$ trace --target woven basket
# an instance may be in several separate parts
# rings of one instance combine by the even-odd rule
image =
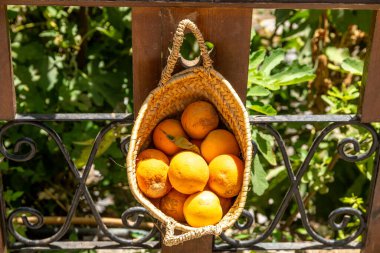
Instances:
[[[222,75],[213,69],[211,60],[207,52],[203,37],[196,25],[189,20],[183,20],[179,24],[173,40],[173,48],[168,60],[167,66],[163,70],[159,87],[152,91],[146,99],[141,108],[135,122],[131,137],[127,161],[127,171],[130,188],[133,195],[148,211],[166,227],[163,243],[169,246],[174,245],[209,234],[218,235],[233,225],[240,215],[244,207],[248,189],[251,165],[252,147],[248,114],[243,103],[228,81],[224,79]],[[243,182],[241,191],[229,211],[217,225],[195,228],[178,222],[166,215],[153,205],[143,194],[138,187],[136,177],[136,156],[149,145],[152,133],[157,124],[164,119],[178,114],[183,111],[188,104],[200,100],[210,101],[217,109],[221,119],[234,134],[240,147],[245,165]],[[172,76],[172,73],[178,59],[179,51],[184,39],[184,32],[187,27],[195,36],[199,45],[204,66],[190,68]],[[179,235],[173,234],[176,229],[184,232]]]

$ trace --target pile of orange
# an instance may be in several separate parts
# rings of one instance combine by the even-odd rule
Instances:
[[[155,128],[153,132],[153,144],[151,148],[144,150],[137,156],[137,162],[136,175],[139,188],[152,202],[161,211],[179,222],[186,223],[194,227],[199,227],[217,224],[228,211],[232,204],[234,199],[239,193],[242,187],[244,164],[240,157],[240,150],[235,136],[221,124],[217,110],[211,103],[204,101],[198,101],[188,105],[182,113],[180,120],[172,118],[161,121]]]

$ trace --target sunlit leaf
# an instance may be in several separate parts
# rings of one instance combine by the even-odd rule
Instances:
[[[247,93],[247,96],[267,96],[271,94],[271,92],[267,89],[261,86],[256,86],[249,88],[249,89]]]
[[[273,152],[274,142],[273,138],[271,135],[263,133],[264,132],[253,131],[252,136],[256,143],[260,152],[270,165],[275,166],[277,165],[276,157],[274,151]]]
[[[255,156],[253,163],[253,166],[251,174],[251,179],[253,192],[260,196],[263,194],[268,187],[269,185],[266,179],[266,173],[262,165],[258,156]]]
[[[285,70],[279,73],[272,76],[270,77],[275,80],[275,84],[279,86],[283,86],[297,84],[306,82],[314,80],[315,76],[314,71],[313,69],[307,66],[299,66],[298,64],[294,64]]]
[[[285,56],[285,51],[282,49],[277,49],[273,51],[272,51],[270,55],[267,57],[265,59],[260,69],[260,72],[264,74],[263,75],[269,76],[272,70],[277,66],[284,60]]]
[[[343,63],[344,59],[348,58],[350,55],[348,48],[341,48],[331,47],[327,47],[325,51],[327,56],[328,57],[330,61],[334,62],[336,65],[340,65]]]
[[[182,136],[174,136],[167,133],[163,130],[161,130],[171,142],[172,142],[178,147],[183,149],[192,151],[197,153],[200,154],[200,150],[199,150],[198,146],[190,142],[189,140]]]
[[[354,58],[350,57],[345,59],[344,59],[342,64],[341,65],[341,66],[344,70],[356,75],[360,75],[360,77],[363,73],[364,63],[364,61]]]
[[[252,69],[257,69],[262,62],[264,61],[266,53],[266,50],[262,49],[264,50],[259,50],[255,52],[252,53],[250,57],[250,61],[249,68]]]
[[[114,130],[110,130],[112,131],[107,132],[99,146],[96,155],[96,157],[98,157],[105,153],[109,148],[115,141],[117,137]],[[75,160],[75,164],[77,168],[80,168],[86,165],[87,161],[92,150],[92,145],[90,146],[86,146],[81,152],[79,157]],[[82,143],[87,143],[90,141],[88,140],[84,142]]]
[[[249,106],[249,108],[260,113],[271,116],[277,115],[277,112],[271,105],[267,104],[263,104],[259,102],[252,102],[251,106]]]

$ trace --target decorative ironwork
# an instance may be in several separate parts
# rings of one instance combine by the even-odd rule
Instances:
[[[17,162],[23,162],[31,160],[37,153],[36,143],[32,139],[25,137],[15,141],[13,153],[5,147],[4,141],[6,133],[13,127],[26,125],[39,128],[46,132],[55,142],[62,154],[77,183],[77,187],[64,223],[53,235],[43,239],[29,239],[19,234],[14,227],[14,218],[21,216],[23,223],[28,229],[37,230],[44,225],[44,217],[38,210],[27,207],[21,207],[16,209],[5,218],[5,210],[1,210],[2,219],[7,221],[7,228],[10,234],[17,240],[10,248],[47,249],[56,245],[66,248],[75,247],[59,240],[67,233],[81,197],[87,202],[98,226],[99,230],[113,242],[105,246],[100,242],[93,242],[93,247],[123,247],[156,248],[160,247],[158,225],[154,227],[142,237],[138,239],[128,239],[118,236],[111,232],[102,220],[89,191],[85,183],[99,147],[105,135],[114,127],[132,123],[132,116],[124,117],[120,114],[110,115],[105,114],[95,116],[91,114],[60,114],[58,115],[18,115],[15,120],[4,124],[0,129],[0,151],[7,159]],[[224,243],[214,245],[214,250],[221,250],[243,248],[272,248],[276,248],[274,244],[264,242],[271,234],[280,221],[292,198],[295,200],[303,225],[307,232],[316,242],[305,243],[306,248],[326,247],[343,248],[359,247],[351,243],[362,234],[366,226],[364,216],[359,210],[348,207],[339,208],[331,212],[327,220],[332,230],[341,230],[346,228],[350,220],[355,217],[360,221],[357,230],[343,239],[332,240],[324,238],[315,231],[310,224],[308,216],[298,187],[302,177],[308,169],[311,161],[320,144],[328,134],[338,128],[345,126],[355,126],[365,129],[371,136],[372,142],[368,149],[363,154],[358,140],[349,136],[337,144],[337,152],[342,160],[349,162],[357,162],[368,158],[375,153],[379,145],[379,136],[371,125],[360,123],[354,115],[340,115],[326,116],[296,116],[252,117],[251,122],[253,126],[264,130],[274,137],[283,160],[290,183],[289,188],[284,197],[275,216],[265,231],[256,237],[246,240],[236,240],[229,237],[223,232],[220,236]],[[82,174],[77,169],[57,132],[43,122],[48,121],[71,121],[94,120],[110,120],[111,122],[100,131],[95,139],[90,155]],[[298,170],[293,170],[284,141],[276,129],[271,124],[277,122],[333,122],[323,129],[315,139],[305,159]],[[124,226],[131,229],[139,229],[144,218],[152,218],[143,207],[131,207],[120,216]],[[251,228],[255,217],[249,211],[243,210],[242,217],[246,221],[235,223],[235,229],[244,230]],[[128,139],[123,139],[120,144],[121,151],[126,154],[128,147]],[[356,154],[350,154],[345,150],[348,146],[352,147]],[[26,214],[36,218],[37,222],[31,223]],[[1,193],[0,206],[4,207],[4,201]],[[128,220],[132,217],[137,217],[133,223]],[[293,244],[288,247],[293,248],[300,245]],[[157,239],[152,243],[153,238]],[[254,150],[258,150],[255,146]]]
[[[42,239],[29,239],[19,234],[14,227],[13,221],[15,217],[22,215],[23,224],[30,229],[38,229],[42,227],[44,219],[41,213],[37,210],[27,207],[21,207],[14,210],[7,218],[7,227],[10,233],[17,241],[29,246],[33,246],[48,245],[61,239],[67,232],[70,226],[71,221],[77,209],[81,195],[86,200],[97,223],[99,229],[108,237],[112,240],[123,245],[136,246],[147,248],[152,248],[151,244],[145,243],[156,235],[158,231],[154,226],[151,231],[143,237],[137,240],[127,239],[114,235],[103,222],[99,213],[96,209],[95,204],[85,183],[94,161],[95,156],[104,137],[112,128],[119,124],[126,123],[122,120],[117,120],[110,123],[101,130],[96,137],[88,160],[82,175],[79,172],[71,158],[58,134],[52,129],[46,125],[40,122],[26,121],[22,121],[10,122],[4,125],[0,130],[0,151],[7,159],[18,162],[24,162],[30,160],[35,156],[37,148],[35,142],[29,138],[23,138],[17,141],[14,148],[16,153],[12,153],[7,150],[4,144],[4,136],[9,129],[15,126],[22,125],[29,125],[37,127],[45,131],[56,143],[64,157],[71,171],[77,180],[78,186],[76,190],[65,221],[58,231],[52,236]],[[139,227],[143,218],[141,215],[146,216],[150,216],[148,212],[142,207],[132,207],[124,212],[121,217],[123,224],[129,228],[135,228]],[[17,153],[20,149],[22,145],[26,146],[30,149],[27,153],[21,154]],[[29,222],[26,213],[37,218],[37,222],[33,224]],[[137,219],[134,223],[130,223],[127,219],[137,215]],[[6,214],[2,211],[2,215]]]
[[[369,158],[375,152],[379,142],[377,133],[372,126],[353,121],[347,122],[333,123],[324,128],[316,138],[313,143],[308,154],[295,175],[288,157],[285,144],[278,131],[274,129],[271,125],[259,123],[254,125],[268,131],[274,138],[280,150],[289,179],[291,184],[273,220],[265,231],[256,238],[248,240],[236,240],[228,237],[223,233],[220,237],[232,248],[249,248],[258,243],[262,242],[270,236],[282,217],[289,204],[292,197],[294,197],[297,204],[299,213],[304,227],[309,235],[316,241],[328,246],[338,246],[347,245],[361,235],[366,225],[361,211],[349,207],[339,208],[331,212],[328,218],[328,222],[331,228],[335,230],[340,230],[345,229],[352,216],[356,216],[360,220],[359,227],[355,232],[344,239],[340,240],[327,239],[322,237],[311,227],[298,186],[302,177],[306,172],[313,157],[319,145],[327,135],[337,128],[348,125],[353,125],[361,127],[367,130],[371,135],[372,139],[372,143],[369,150],[363,154],[357,155],[351,155],[346,153],[345,148],[347,144],[352,144],[356,153],[360,152],[360,143],[355,139],[351,137],[346,138],[338,143],[338,153],[343,160],[350,162],[357,162]],[[252,218],[250,213],[244,213],[244,217],[248,217],[247,222],[251,222]],[[215,246],[220,249],[226,249],[226,245]],[[343,217],[343,220],[337,224],[337,217]],[[247,227],[241,225],[236,227],[243,230]]]

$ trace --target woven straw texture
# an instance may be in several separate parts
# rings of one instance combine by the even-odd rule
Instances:
[[[189,20],[182,20],[179,25],[173,40],[173,49],[168,59],[168,63],[161,76],[159,87],[152,91],[146,99],[141,108],[135,122],[131,137],[127,161],[127,171],[130,188],[135,198],[157,219],[166,227],[163,242],[167,246],[175,245],[187,240],[195,239],[207,234],[218,235],[233,225],[240,215],[245,205],[250,178],[252,147],[248,114],[241,100],[228,81],[220,74],[212,68],[212,62],[207,53],[203,38],[197,27]],[[199,100],[208,101],[216,107],[222,120],[235,136],[240,147],[245,165],[242,189],[229,211],[218,224],[199,228],[195,228],[178,222],[166,215],[153,205],[143,194],[138,187],[136,177],[136,156],[150,144],[152,133],[157,124],[165,118],[177,116],[191,103]],[[190,68],[175,75],[171,75],[178,58],[180,48],[183,42],[184,32],[186,28],[193,32],[199,44],[204,66]],[[174,234],[175,228],[184,232],[179,235]]]

